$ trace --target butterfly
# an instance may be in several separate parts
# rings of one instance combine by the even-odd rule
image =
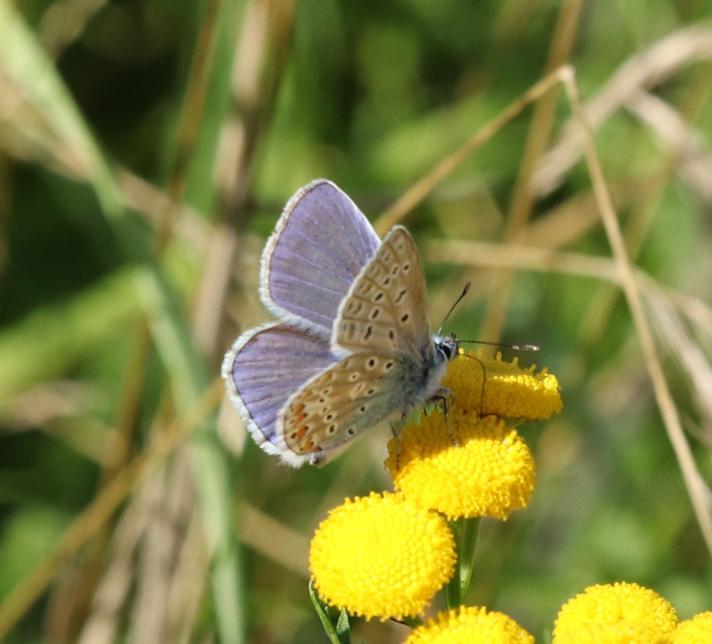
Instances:
[[[246,331],[235,342],[223,360],[222,373],[230,397],[255,442],[267,453],[277,455],[290,466],[324,463],[365,430],[398,412],[403,415],[448,392],[440,384],[448,361],[458,354],[459,344],[457,338],[431,335],[424,274],[413,238],[404,226],[394,226],[381,241],[366,217],[342,190],[329,180],[318,179],[304,186],[289,200],[263,251],[260,270],[260,295],[265,306],[280,320]]]

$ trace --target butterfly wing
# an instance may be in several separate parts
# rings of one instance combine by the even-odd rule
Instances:
[[[339,305],[359,273],[378,247],[379,239],[368,220],[347,195],[331,182],[321,179],[312,182],[301,189],[290,199],[265,247],[262,257],[261,272],[261,295],[265,306],[280,318],[302,327],[311,329],[329,338]]]
[[[329,349],[328,343],[322,338],[283,323],[272,323],[249,331],[240,336],[225,357],[222,367],[222,373],[231,399],[256,443],[265,451],[271,454],[282,455],[276,436],[276,427],[278,415],[288,399],[316,374],[331,366],[335,360]],[[287,460],[292,465],[297,466],[303,463],[304,459]]]
[[[408,371],[412,366],[408,360],[384,353],[371,352],[350,355],[314,377],[289,399],[278,417],[276,443],[285,451],[300,457],[325,454],[349,441],[362,432],[403,407],[403,387]]]
[[[332,351],[338,355],[344,355],[348,352],[374,351],[386,353],[405,354],[429,359],[432,349],[426,293],[426,283],[414,241],[407,229],[401,226],[395,226],[384,239],[373,257],[364,267],[354,282],[339,308],[331,339]]]

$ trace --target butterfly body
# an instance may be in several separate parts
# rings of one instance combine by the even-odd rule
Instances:
[[[267,452],[278,455],[291,466],[320,462],[365,430],[396,413],[405,414],[442,392],[440,384],[447,363],[458,351],[457,339],[430,334],[424,277],[413,239],[405,228],[396,225],[381,242],[362,213],[345,194],[329,181],[319,180],[304,187],[289,202],[264,250],[261,268],[261,294],[266,306],[283,320],[243,333],[226,355],[222,372],[231,398],[256,442]]]

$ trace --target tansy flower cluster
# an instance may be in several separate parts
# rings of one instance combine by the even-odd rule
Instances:
[[[699,614],[685,621],[679,621],[675,609],[668,601],[652,590],[633,583],[619,583],[591,586],[564,604],[558,613],[552,638],[552,644],[712,644],[712,611]],[[508,616],[479,607],[461,607],[440,614],[426,624],[416,628],[406,640],[406,644],[458,644],[462,643],[483,644],[534,644],[534,638]]]
[[[619,583],[591,586],[564,604],[557,615],[552,641],[555,644],[712,644],[712,612],[702,613],[688,620],[679,621],[675,609],[667,600],[652,590],[633,583],[619,582]]]
[[[499,355],[493,360],[471,355],[462,355],[452,361],[443,383],[452,393],[452,404],[446,415],[439,410],[404,428],[400,436],[389,443],[389,457],[386,462],[396,488],[425,507],[441,512],[451,519],[482,517],[507,518],[512,511],[526,507],[534,490],[535,478],[535,464],[527,445],[507,419],[543,420],[560,411],[562,404],[556,378],[545,370],[539,373],[519,368],[517,361],[504,362]]]
[[[474,539],[461,539],[463,534],[477,535],[472,523],[481,517],[507,518],[514,510],[527,507],[535,485],[535,467],[531,453],[512,423],[528,420],[545,420],[562,409],[558,383],[551,373],[520,368],[518,363],[463,354],[451,362],[443,383],[452,393],[447,402],[447,411],[437,407],[404,428],[389,444],[386,464],[396,491],[348,500],[322,521],[311,543],[310,562],[313,583],[320,598],[329,605],[363,617],[401,620],[422,615],[438,591],[448,582],[451,609],[460,604],[469,587],[469,574],[464,572],[474,551]],[[412,642],[486,642],[532,642],[531,637],[509,617],[470,606],[441,615],[437,620],[412,632]],[[458,522],[455,535],[445,519]]]

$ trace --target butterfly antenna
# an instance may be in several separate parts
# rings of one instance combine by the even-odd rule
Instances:
[[[439,328],[436,335],[440,335],[441,332],[444,325],[457,306],[461,301],[467,294],[471,286],[471,281],[468,281],[465,285],[462,291],[452,305],[443,319]]]
[[[466,340],[457,338],[460,343],[473,343],[518,351],[527,352],[536,352],[540,350],[539,345],[529,344],[508,344],[484,341],[480,340]]]

